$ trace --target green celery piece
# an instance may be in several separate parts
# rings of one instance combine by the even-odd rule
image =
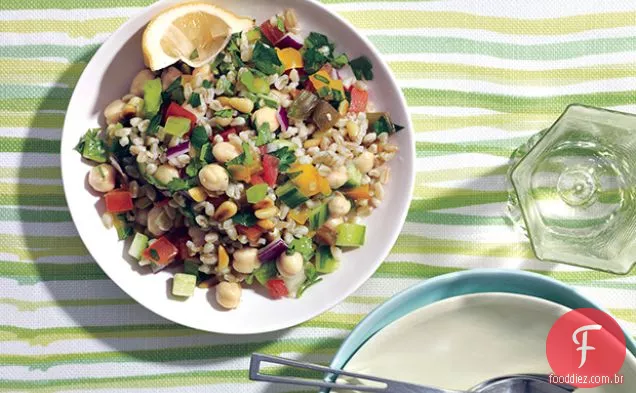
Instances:
[[[160,110],[161,102],[161,91],[162,87],[161,80],[162,79],[157,78],[149,80],[144,83],[144,110],[147,118],[150,118],[156,114]]]
[[[191,124],[190,119],[182,117],[169,116],[164,127],[164,131],[168,134],[179,137],[181,137],[187,133],[190,129]]]
[[[309,226],[309,230],[316,230],[322,226],[326,221],[329,215],[328,207],[328,203],[322,203],[321,205],[313,209],[310,213],[308,218]]]
[[[319,246],[316,252],[316,271],[319,273],[331,273],[338,269],[339,265],[339,261],[333,257],[330,250],[330,246],[325,245]]]
[[[311,239],[307,237],[302,237],[295,239],[291,242],[289,246],[290,250],[298,252],[302,255],[305,261],[309,261],[314,254],[313,243]]]
[[[256,279],[261,285],[266,286],[267,282],[278,275],[278,272],[276,267],[276,263],[271,262],[269,263],[265,263],[260,266],[253,274]]]
[[[252,186],[246,190],[247,201],[253,204],[258,202],[264,199],[267,195],[268,185],[264,183],[260,183]]]
[[[256,94],[266,94],[270,92],[270,88],[267,82],[264,78],[255,77],[253,73],[248,70],[243,71],[239,78],[240,82],[247,88],[249,92]]]

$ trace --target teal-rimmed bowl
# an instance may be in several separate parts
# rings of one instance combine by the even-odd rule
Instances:
[[[336,354],[330,366],[339,369],[344,368],[348,361],[365,342],[376,333],[391,323],[419,308],[444,299],[468,294],[488,292],[500,292],[521,294],[545,299],[573,309],[580,308],[593,308],[605,310],[569,286],[551,278],[530,272],[495,269],[478,269],[442,275],[415,285],[396,295],[375,309],[357,325],[345,340]],[[636,345],[631,337],[624,331],[628,350],[636,356]]]

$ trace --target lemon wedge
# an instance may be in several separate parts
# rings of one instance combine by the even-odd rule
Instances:
[[[233,33],[249,29],[254,26],[254,19],[238,16],[227,10],[206,2],[190,2],[177,5],[167,9],[155,16],[145,29],[142,39],[142,48],[145,64],[152,70],[158,70],[169,66],[180,60],[193,67],[199,67],[213,60],[216,56],[226,45]]]

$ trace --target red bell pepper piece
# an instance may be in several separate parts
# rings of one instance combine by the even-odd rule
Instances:
[[[368,100],[368,92],[364,90],[359,89],[354,86],[351,91],[351,101],[349,109],[350,112],[356,112],[354,113],[362,112],[366,111]]]
[[[110,213],[120,213],[129,211],[133,209],[133,202],[131,192],[123,190],[114,190],[107,193],[104,197],[106,207],[106,211]]]
[[[196,124],[197,118],[195,114],[184,108],[175,102],[171,102],[168,107],[165,114],[164,118],[164,122],[168,117],[173,116],[187,118],[190,120],[191,126],[191,130]]]
[[[265,180],[258,174],[253,174],[250,179],[250,184],[254,185],[258,184],[265,183]]]
[[[274,45],[280,41],[285,34],[285,33],[280,30],[277,26],[274,26],[267,20],[260,25],[260,29],[262,34]]]
[[[283,279],[271,279],[267,281],[267,287],[269,291],[270,297],[274,299],[277,299],[288,296],[289,292]]]
[[[278,174],[278,170],[279,160],[278,158],[268,154],[265,154],[262,159],[263,171],[263,179],[270,187],[274,187],[276,185]]]
[[[173,244],[165,237],[161,237],[154,242],[143,252],[143,258],[149,260],[160,265],[166,265],[172,262],[175,258],[179,251],[177,247]]]

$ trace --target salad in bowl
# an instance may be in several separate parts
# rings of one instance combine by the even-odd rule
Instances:
[[[129,93],[104,107],[105,127],[88,130],[75,147],[84,159],[95,163],[88,175],[88,185],[102,196],[105,211],[101,219],[106,227],[116,229],[120,240],[129,240],[128,254],[151,272],[174,271],[171,292],[176,297],[191,297],[197,288],[213,288],[218,305],[226,309],[238,308],[244,286],[264,286],[272,299],[301,296],[307,289],[338,268],[343,251],[365,246],[365,220],[382,202],[391,173],[388,164],[399,152],[390,137],[403,128],[392,121],[391,115],[369,101],[368,81],[373,80],[373,66],[365,56],[353,58],[339,52],[329,37],[319,32],[303,33],[294,9],[284,10],[257,25],[249,18],[225,16],[234,20],[206,41],[190,38],[182,11],[158,41],[148,31],[162,26],[161,16],[174,10],[168,9],[147,26],[143,47],[146,66],[132,79]],[[159,50],[163,53],[147,55],[146,50]],[[206,21],[199,11],[199,24]]]

